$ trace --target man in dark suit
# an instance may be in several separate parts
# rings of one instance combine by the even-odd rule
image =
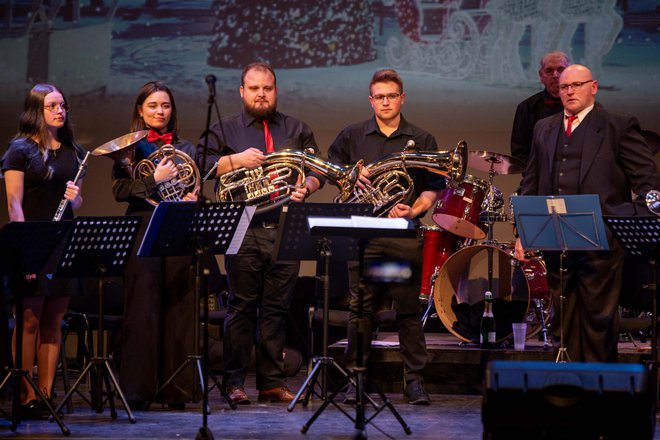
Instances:
[[[636,205],[632,200],[633,191],[643,198],[649,190],[658,188],[658,172],[649,148],[641,135],[638,120],[632,116],[610,112],[594,100],[599,86],[586,66],[574,64],[566,68],[560,77],[559,88],[564,112],[543,119],[535,126],[531,152],[521,188],[521,195],[557,195],[598,194],[603,215],[647,215],[644,207]],[[617,358],[617,331],[616,324],[624,251],[608,230],[607,233],[610,250],[598,252],[577,251],[567,252],[564,264],[564,308],[563,325],[567,354],[572,361],[616,362]],[[559,271],[559,252],[544,253],[548,271],[548,283],[554,295],[555,304],[559,303],[560,286]],[[516,243],[516,258],[523,259],[524,253],[519,238]],[[560,324],[557,312],[554,327],[556,337]]]
[[[544,55],[540,62],[538,74],[544,89],[521,102],[517,106],[512,129],[510,147],[512,156],[526,164],[530,153],[534,127],[537,121],[560,112],[563,108],[559,94],[559,76],[570,63],[567,54],[555,50]]]

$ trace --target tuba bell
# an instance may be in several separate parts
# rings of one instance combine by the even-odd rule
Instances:
[[[355,187],[351,196],[347,197],[340,195],[334,198],[334,202],[345,203],[367,203],[373,205],[373,212],[375,216],[385,215],[393,206],[405,200],[414,189],[414,183],[407,170],[409,168],[420,168],[447,177],[453,184],[461,182],[465,176],[467,163],[467,145],[465,141],[458,142],[457,147],[452,151],[422,152],[409,152],[414,146],[414,141],[410,140],[401,153],[391,154],[373,163],[365,165],[370,174],[371,185],[364,188]]]
[[[175,165],[177,169],[177,176],[168,181],[159,183],[157,187],[157,197],[146,197],[145,201],[156,207],[161,201],[181,201],[186,194],[195,190],[201,183],[201,177],[200,172],[195,162],[189,155],[169,144],[164,145],[152,153],[148,157],[137,162],[135,151],[138,142],[147,136],[149,130],[142,130],[119,137],[95,149],[91,154],[97,156],[105,155],[111,158],[121,165],[132,178],[137,179],[153,174],[158,164],[165,159],[170,159]]]
[[[268,153],[262,165],[253,169],[241,168],[225,173],[219,178],[216,190],[216,200],[220,202],[237,201],[245,201],[248,205],[257,206],[256,213],[264,213],[277,208],[288,202],[293,191],[305,183],[305,168],[310,169],[328,178],[340,188],[340,197],[349,198],[361,173],[362,162],[349,167],[341,167],[312,154],[312,149],[302,150],[285,150]]]

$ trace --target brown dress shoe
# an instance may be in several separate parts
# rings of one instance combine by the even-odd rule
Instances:
[[[282,402],[290,402],[296,397],[290,391],[287,387],[277,387],[271,389],[259,391],[258,399],[259,401]]]
[[[233,403],[241,405],[247,405],[251,403],[246,393],[245,392],[243,387],[232,386],[227,389],[228,394]]]

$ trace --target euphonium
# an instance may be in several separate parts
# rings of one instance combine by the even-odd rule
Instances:
[[[372,185],[362,188],[355,187],[351,197],[335,197],[335,202],[359,203],[368,203],[373,205],[373,215],[380,216],[386,214],[392,207],[406,199],[414,191],[414,183],[407,170],[409,168],[420,168],[447,177],[453,182],[460,182],[465,177],[467,162],[467,143],[461,140],[453,151],[421,152],[409,152],[415,145],[411,139],[401,153],[391,154],[376,162],[366,165]]]
[[[168,157],[177,167],[177,176],[169,181],[160,183],[157,188],[158,198],[145,197],[145,201],[155,206],[162,201],[181,201],[186,193],[193,192],[201,183],[200,172],[194,160],[187,154],[175,148],[170,144],[164,145],[152,153],[145,159],[135,163],[136,149],[138,142],[147,136],[149,130],[143,130],[129,133],[106,143],[94,150],[91,154],[95,156],[106,156],[111,158],[122,166],[126,172],[134,178],[141,178],[154,173],[157,165]]]
[[[219,179],[216,191],[216,200],[220,202],[233,201],[245,201],[248,205],[257,206],[257,213],[262,213],[280,206],[289,201],[292,192],[305,183],[305,169],[307,168],[328,178],[339,187],[341,192],[339,197],[348,198],[352,192],[361,172],[362,162],[350,167],[341,167],[309,153],[314,150],[309,149],[304,151],[296,150],[284,150],[267,154],[265,159],[261,166],[252,169],[242,168],[236,169],[222,175]]]

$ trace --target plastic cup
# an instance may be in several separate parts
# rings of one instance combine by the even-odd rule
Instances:
[[[523,351],[525,348],[525,344],[527,329],[527,323],[513,323],[512,325],[514,341],[514,351]]]

